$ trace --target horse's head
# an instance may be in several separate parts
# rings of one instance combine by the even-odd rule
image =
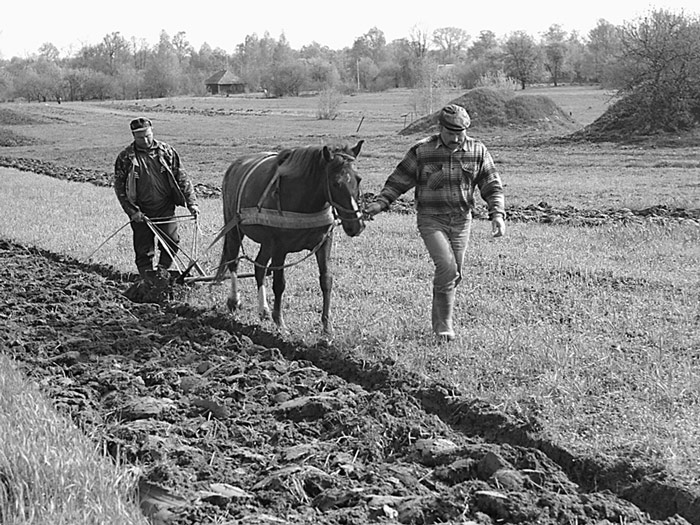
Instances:
[[[358,156],[364,141],[360,140],[352,149],[347,146],[332,148],[323,146],[323,156],[327,166],[327,199],[339,215],[343,229],[348,236],[358,236],[365,228],[363,217],[359,205],[361,177],[354,171],[353,163]]]

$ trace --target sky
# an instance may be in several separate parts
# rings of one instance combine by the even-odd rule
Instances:
[[[355,40],[375,27],[383,32],[387,42],[409,36],[415,27],[428,34],[437,28],[452,27],[464,29],[474,41],[482,30],[492,30],[499,38],[519,29],[537,38],[553,24],[558,24],[567,32],[577,31],[584,38],[601,18],[615,25],[631,22],[655,9],[666,9],[694,16],[698,13],[696,0],[553,0],[510,1],[492,0],[433,3],[429,1],[403,0],[245,0],[153,0],[109,2],[90,0],[5,0],[0,12],[0,58],[27,57],[37,53],[43,43],[53,43],[64,58],[86,45],[98,45],[108,33],[118,32],[129,41],[133,37],[154,46],[163,30],[171,37],[182,30],[196,51],[205,43],[232,54],[247,35],[270,36],[278,40],[283,33],[293,50],[314,43],[337,50],[352,46]]]

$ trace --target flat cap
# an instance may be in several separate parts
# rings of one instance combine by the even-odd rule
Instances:
[[[144,131],[152,126],[151,121],[143,117],[138,118],[134,119],[130,122],[130,128],[133,133],[141,131]]]
[[[439,124],[451,131],[465,131],[470,125],[470,118],[466,110],[461,106],[454,104],[449,104],[441,110],[438,118]]]

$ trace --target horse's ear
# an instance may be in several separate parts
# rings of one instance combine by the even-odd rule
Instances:
[[[322,154],[324,159],[326,162],[330,162],[333,158],[334,156],[330,149],[327,145],[324,145],[322,150]]]
[[[361,149],[364,142],[364,140],[359,140],[357,144],[352,148],[353,155],[354,155],[356,159],[359,155]]]

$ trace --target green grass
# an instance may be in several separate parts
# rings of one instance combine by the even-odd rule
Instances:
[[[147,522],[131,499],[135,485],[134,474],[115,466],[95,449],[96,445],[76,429],[70,421],[58,415],[36,386],[28,383],[15,369],[8,355],[0,354],[0,444],[0,522],[9,525],[76,525],[83,524],[138,525]]]

